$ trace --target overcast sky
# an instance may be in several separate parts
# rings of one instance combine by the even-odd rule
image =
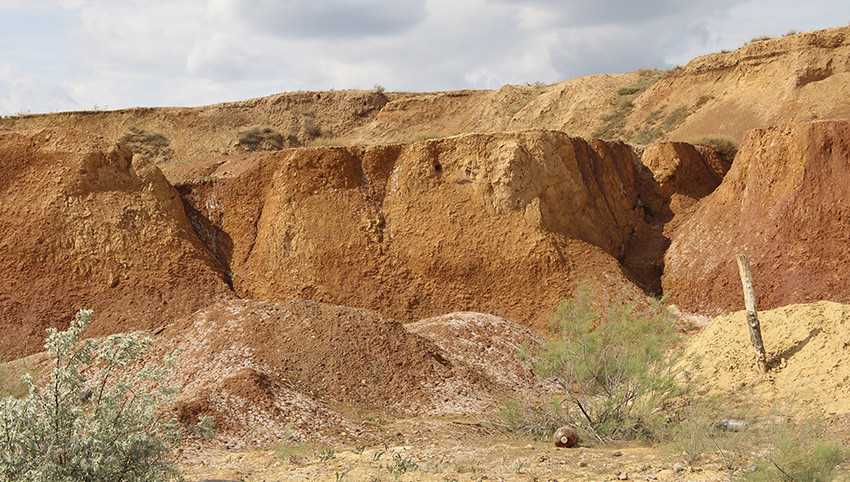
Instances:
[[[108,107],[163,105],[194,105],[260,96],[282,91],[366,88],[379,84],[390,90],[435,90],[497,87],[507,83],[552,82],[591,73],[628,71],[643,67],[672,67],[700,54],[737,47],[753,37],[837,26],[850,22],[850,0],[291,0],[0,0],[0,114]]]

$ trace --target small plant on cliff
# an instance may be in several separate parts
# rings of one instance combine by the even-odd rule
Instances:
[[[732,162],[737,154],[738,149],[736,144],[731,140],[723,138],[705,138],[697,141],[697,144],[707,145],[713,147],[720,157],[726,162],[731,165]]]
[[[151,345],[151,338],[138,334],[113,335],[99,341],[81,339],[81,335],[91,321],[92,311],[81,310],[66,331],[49,330],[45,346],[53,359],[53,371],[45,384],[39,386],[29,377],[23,378],[29,394],[21,399],[8,398],[0,402],[0,481],[66,481],[77,480],[100,481],[159,481],[180,479],[172,452],[181,439],[181,430],[175,417],[161,410],[162,405],[172,400],[175,392],[161,383],[172,364],[171,357],[161,366],[139,367],[139,359]],[[211,420],[204,418],[201,422],[202,432],[209,434]]]
[[[557,425],[572,425],[582,432],[585,440],[604,442],[620,439],[657,439],[665,422],[664,409],[679,392],[674,380],[673,364],[667,352],[676,338],[673,322],[661,305],[639,310],[625,303],[614,303],[602,309],[594,307],[587,290],[579,290],[575,297],[562,303],[553,317],[554,337],[545,343],[533,363],[534,371],[540,376],[553,379],[562,387],[564,395],[560,402],[531,406],[525,405],[524,412],[539,422],[520,431],[549,431]],[[503,410],[503,421],[509,421],[504,415],[512,412]]]

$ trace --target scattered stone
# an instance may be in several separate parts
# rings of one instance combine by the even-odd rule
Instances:
[[[616,451],[611,454],[612,457],[621,457],[623,455],[622,451]]]
[[[716,424],[716,427],[721,430],[735,432],[743,431],[749,424],[747,421],[734,419],[723,419]]]
[[[575,447],[578,442],[578,435],[575,430],[570,427],[564,426],[557,430],[554,435],[554,443],[556,447],[563,448],[570,448]]]
[[[587,467],[588,465],[589,464],[585,461],[580,461],[578,465],[580,466],[578,467]]]
[[[677,473],[680,473],[684,472],[685,468],[685,467],[683,464],[679,463],[675,463],[672,468],[673,468],[673,471]]]
[[[617,479],[620,480],[629,480],[629,476],[628,473],[624,472],[621,472],[617,474]]]

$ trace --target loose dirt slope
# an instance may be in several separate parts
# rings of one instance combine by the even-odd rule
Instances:
[[[179,196],[155,166],[131,158],[129,152],[121,149],[83,154],[45,151],[38,147],[50,141],[42,138],[0,133],[0,271],[4,279],[0,292],[0,359],[10,359],[40,350],[47,326],[60,326],[69,320],[78,308],[93,308],[99,314],[91,334],[104,334],[157,326],[163,322],[191,312],[228,293],[217,264],[196,237],[185,215]]]
[[[850,123],[843,121],[822,121],[754,131],[749,134],[730,171],[718,189],[701,202],[697,210],[676,232],[665,258],[664,291],[670,301],[688,311],[713,314],[741,308],[741,293],[734,258],[739,252],[750,256],[760,306],[766,308],[824,299],[845,302],[850,301],[850,274],[846,268],[850,259],[850,229],[846,226],[850,212],[850,163]]]

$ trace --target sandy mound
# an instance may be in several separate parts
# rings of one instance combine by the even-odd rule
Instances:
[[[679,227],[666,254],[663,288],[670,302],[679,305],[684,311],[715,314],[742,308],[741,289],[734,257],[740,253],[749,255],[760,308],[767,308],[826,299],[841,302],[850,301],[850,233],[846,221],[850,216],[850,163],[850,123],[843,121],[821,121],[751,132],[719,188],[699,204],[696,212]]]
[[[95,335],[155,327],[189,313],[228,293],[218,264],[196,236],[186,216],[179,196],[156,167],[120,149],[82,154],[44,151],[39,147],[49,143],[46,134],[33,137],[5,134],[0,136],[0,241],[0,271],[4,279],[0,291],[0,359],[12,359],[38,351],[42,346],[45,327],[65,324],[80,307],[93,308],[97,314],[89,334]]]
[[[515,134],[469,135],[396,147],[293,149],[274,154],[237,158],[220,166],[211,180],[180,186],[195,225],[232,274],[235,291],[245,298],[279,300],[301,298],[371,309],[400,320],[409,321],[459,310],[491,313],[525,323],[545,323],[555,305],[585,279],[595,280],[606,289],[635,299],[643,296],[626,278],[616,259],[622,255],[636,225],[644,222],[639,206],[634,151],[622,143],[589,142],[556,132],[536,131]]]
[[[681,366],[694,378],[698,385],[716,393],[730,393],[757,398],[767,406],[784,407],[805,412],[821,409],[825,413],[850,413],[850,306],[828,302],[819,302],[813,304],[793,305],[759,313],[766,348],[771,369],[767,376],[761,375],[755,365],[754,352],[749,340],[744,311],[715,318],[705,330],[689,341]]]
[[[286,438],[304,439],[351,438],[362,436],[365,430],[344,413],[378,412],[399,415],[435,415],[481,413],[512,393],[538,390],[538,382],[517,359],[517,346],[536,343],[534,336],[523,327],[489,315],[464,314],[412,324],[409,328],[369,311],[305,301],[276,303],[243,300],[216,303],[166,328],[158,337],[152,360],[176,350],[178,355],[173,382],[182,389],[178,410],[183,421],[192,421],[203,413],[217,418],[221,440],[236,446],[263,444]],[[447,340],[447,332],[475,334],[473,341]]]

